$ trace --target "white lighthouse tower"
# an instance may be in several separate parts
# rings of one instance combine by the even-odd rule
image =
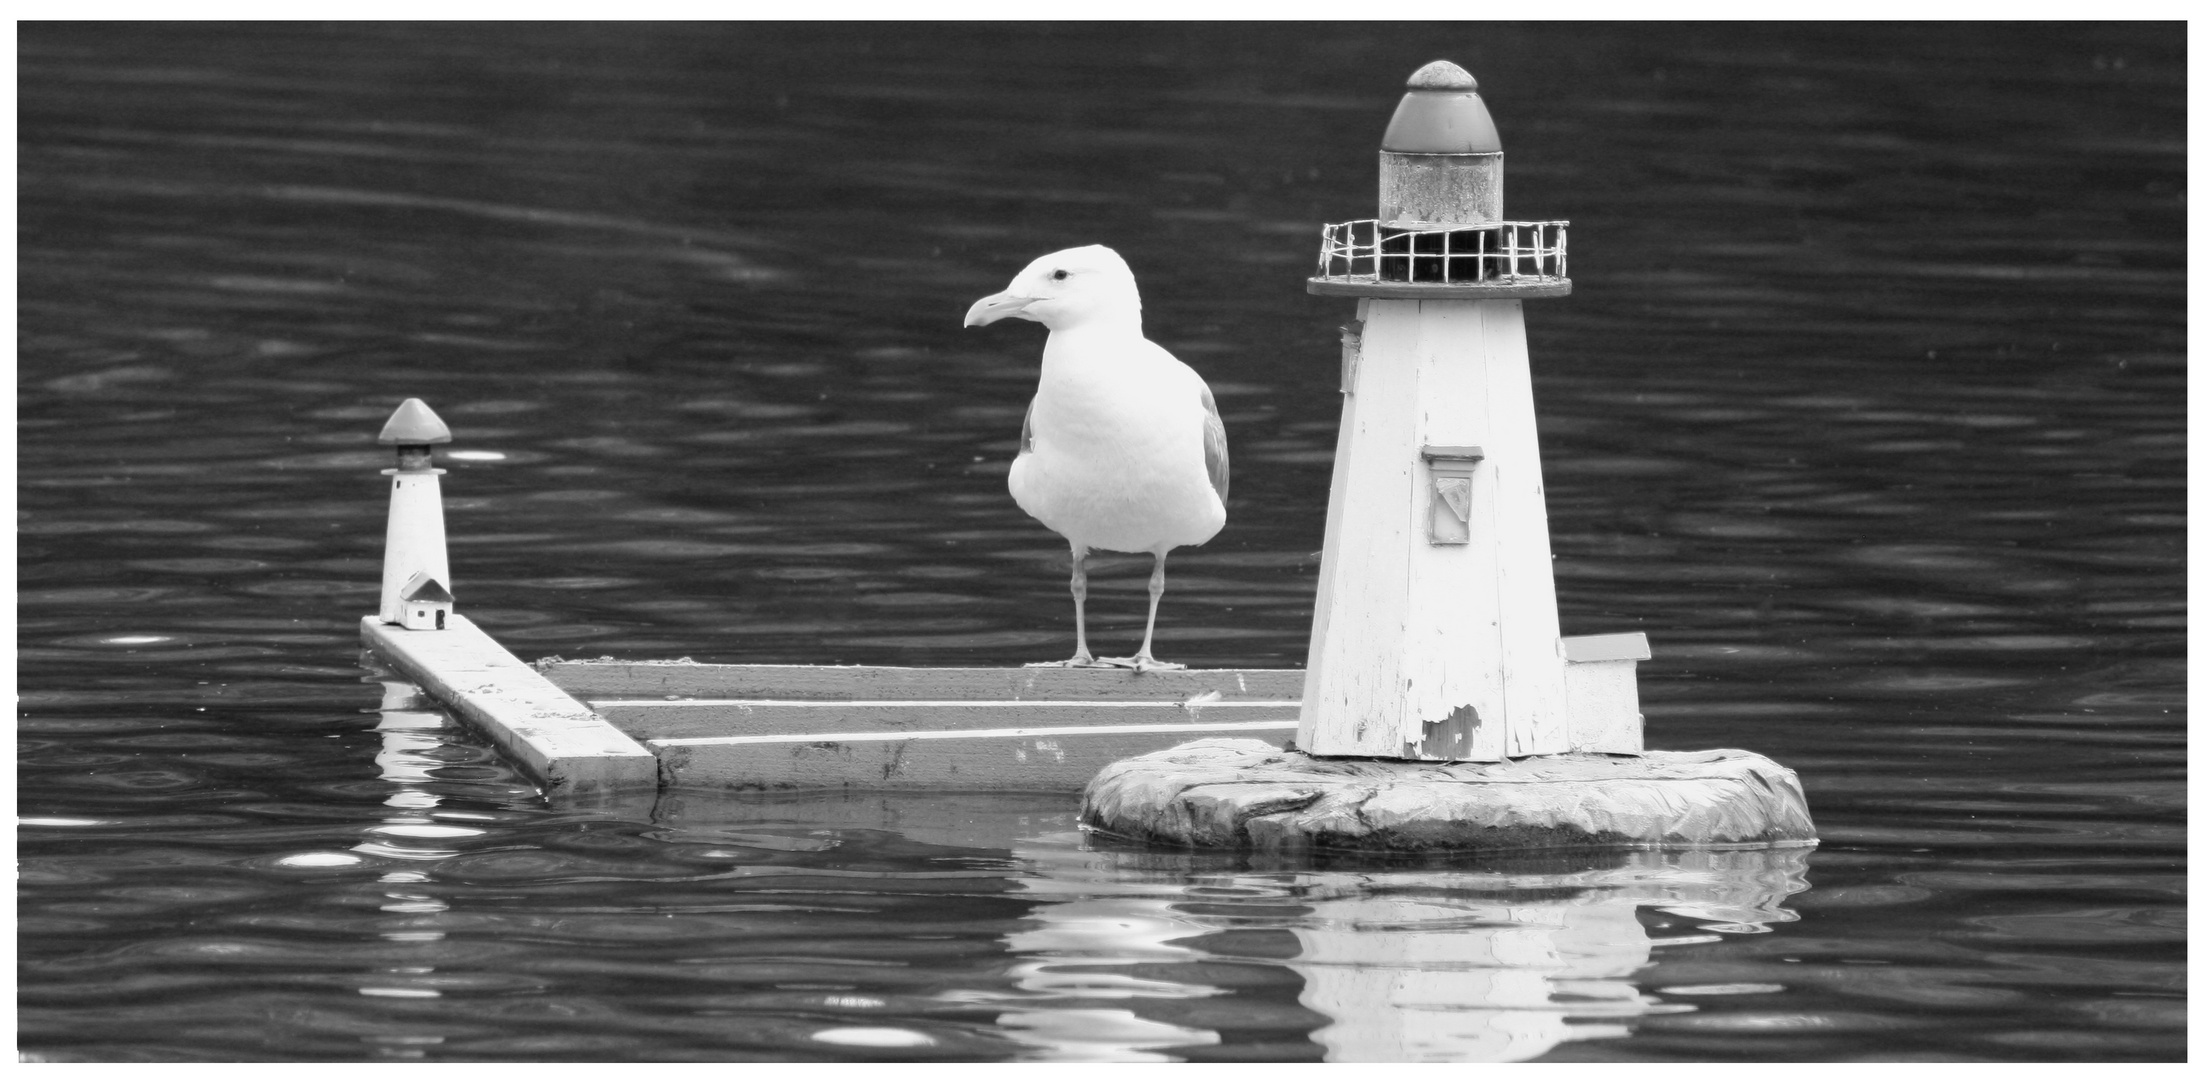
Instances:
[[[1297,747],[1314,755],[1485,762],[1578,750],[1637,751],[1642,747],[1633,665],[1649,653],[1640,633],[1562,640],[1558,621],[1522,301],[1567,295],[1565,221],[1506,221],[1503,212],[1503,150],[1473,77],[1440,60],[1415,72],[1380,144],[1378,218],[1327,227],[1320,276],[1309,280],[1311,294],[1358,298],[1357,321],[1344,328],[1343,407]]]
[[[439,478],[445,471],[432,466],[432,444],[451,442],[450,430],[422,400],[409,397],[396,410],[378,436],[378,443],[397,447],[396,467],[384,471],[392,480],[379,613],[380,621],[414,629],[445,630],[453,604]]]

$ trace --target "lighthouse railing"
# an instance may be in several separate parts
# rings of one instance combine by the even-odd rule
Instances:
[[[1509,221],[1459,225],[1441,223],[1411,224],[1366,219],[1325,225],[1318,263],[1321,279],[1344,283],[1396,283],[1456,285],[1513,283],[1563,280],[1567,273],[1567,221]]]

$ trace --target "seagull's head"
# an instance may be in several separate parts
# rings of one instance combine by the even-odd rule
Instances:
[[[1094,245],[1057,251],[1034,261],[1014,278],[1007,290],[978,300],[967,313],[963,326],[983,326],[1011,316],[1041,323],[1056,332],[1090,324],[1125,323],[1135,332],[1139,330],[1141,306],[1136,284],[1127,263],[1114,251],[1104,246]]]

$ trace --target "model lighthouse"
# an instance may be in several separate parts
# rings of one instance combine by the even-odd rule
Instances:
[[[1641,750],[1633,668],[1649,654],[1642,634],[1560,639],[1522,306],[1525,299],[1567,296],[1565,221],[1506,221],[1503,214],[1503,150],[1473,77],[1442,60],[1415,72],[1385,134],[1380,152],[1378,218],[1327,226],[1314,295],[1357,297],[1357,322],[1345,327],[1341,387],[1345,394],[1297,746],[1315,755],[1481,761],[1582,750]]]
[[[384,471],[392,480],[379,614],[380,621],[415,629],[445,629],[453,601],[438,477],[445,471],[432,466],[432,444],[451,442],[450,430],[422,400],[409,397],[393,414],[378,437],[378,443],[397,447],[396,467]]]

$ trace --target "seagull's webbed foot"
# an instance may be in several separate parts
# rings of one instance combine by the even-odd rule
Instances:
[[[1058,661],[1029,662],[1022,666],[1029,668],[1078,668],[1108,666],[1114,661],[1097,660],[1087,652],[1081,651],[1070,658]]]
[[[1097,664],[1109,666],[1129,668],[1137,672],[1186,670],[1186,664],[1160,661],[1144,652],[1132,657],[1101,658]]]

